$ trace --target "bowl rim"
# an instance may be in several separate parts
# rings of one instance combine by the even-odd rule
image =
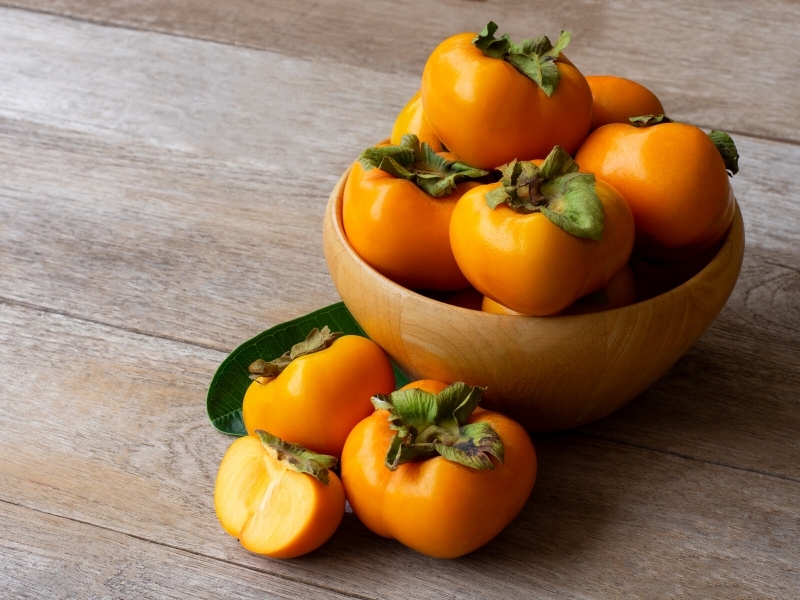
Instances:
[[[700,280],[704,279],[713,271],[738,257],[737,270],[741,269],[745,243],[745,233],[741,210],[732,188],[729,184],[729,193],[734,203],[734,215],[732,221],[715,254],[703,268],[684,282],[658,295],[623,306],[591,312],[566,315],[539,316],[498,314],[459,306],[440,301],[398,284],[373,268],[354,250],[345,233],[343,221],[343,189],[353,165],[351,164],[340,177],[331,193],[326,210],[334,234],[348,255],[374,276],[381,280],[382,284],[395,289],[396,293],[409,297],[423,305],[429,305],[437,310],[452,309],[465,312],[479,319],[494,319],[513,318],[533,320],[594,320],[599,315],[610,314],[635,307],[646,310],[651,305],[661,303],[673,296],[680,296],[685,292],[685,288],[692,287]]]

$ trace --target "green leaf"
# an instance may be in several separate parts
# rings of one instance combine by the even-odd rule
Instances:
[[[727,170],[730,176],[732,176],[738,173],[738,161],[740,157],[738,151],[734,142],[730,135],[724,132],[717,130],[712,130],[708,135],[722,156]]]
[[[546,36],[523,40],[520,44],[513,44],[506,33],[499,39],[494,36],[498,28],[495,22],[489,22],[486,27],[472,42],[487,57],[507,61],[521,73],[536,83],[549,98],[556,91],[560,78],[560,72],[556,64],[556,60],[569,43],[572,33],[563,30],[554,46]]]
[[[359,161],[365,170],[377,168],[397,178],[410,181],[433,198],[440,198],[451,194],[459,182],[467,180],[475,180],[486,176],[490,172],[475,168],[463,162],[449,160],[438,154],[425,142],[421,143],[415,134],[404,134],[399,145],[369,148],[362,152]]]
[[[505,57],[512,45],[512,44],[507,34],[498,40],[494,35],[498,28],[496,23],[490,21],[484,29],[476,37],[472,43],[488,57],[501,59]]]
[[[251,379],[255,380],[261,377],[276,377],[294,360],[303,356],[324,350],[331,346],[335,340],[342,336],[341,332],[334,332],[326,325],[321,330],[316,327],[312,328],[305,340],[294,345],[279,357],[271,361],[266,361],[260,358],[250,365],[249,370]]]
[[[490,454],[503,463],[504,455],[504,447],[502,442],[490,425],[485,422],[477,422],[461,426],[459,439],[453,444],[434,443],[435,449],[442,456],[447,459],[478,470],[489,470],[494,469],[494,465],[489,457]]]
[[[358,161],[365,170],[376,168],[389,172],[387,169],[397,170],[398,173],[410,173],[415,161],[415,149],[406,145],[395,145],[393,146],[385,146],[371,147],[364,150],[359,157]]]
[[[645,115],[629,118],[631,125],[641,128],[648,127],[664,123],[671,123],[676,122],[664,114],[654,115]]]
[[[575,236],[595,240],[601,240],[604,224],[604,210],[596,192],[595,178],[592,174],[580,173],[577,165],[570,155],[560,146],[555,146],[539,167],[528,161],[512,161],[501,168],[503,175],[499,186],[484,195],[488,206],[493,209],[503,203],[513,210],[522,214],[540,212],[558,227]]]
[[[367,337],[343,303],[339,302],[293,320],[274,326],[243,343],[229,354],[219,366],[213,377],[208,390],[206,403],[207,413],[213,426],[224,433],[239,436],[246,434],[241,411],[244,395],[251,383],[249,366],[260,359],[267,361],[272,360],[291,350],[293,345],[303,342],[314,327],[321,329],[327,325],[331,330],[347,335],[359,335]],[[396,387],[401,387],[408,382],[408,378],[395,366]]]
[[[562,176],[542,186],[544,193],[550,199],[546,206],[541,207],[542,214],[555,224],[572,235],[597,241],[601,240],[604,227],[604,213],[602,205],[595,192],[595,178],[593,174],[587,173],[575,173]]]
[[[387,395],[376,395],[371,400],[376,409],[388,411],[390,428],[396,431],[385,456],[385,465],[390,470],[394,470],[403,463],[428,459],[440,455],[447,459],[475,469],[494,469],[489,454],[503,462],[503,444],[493,429],[486,423],[469,424],[468,421],[480,401],[484,388],[469,386],[457,381],[437,394],[417,389],[400,390]]]
[[[325,485],[329,485],[328,471],[336,466],[338,459],[333,456],[316,453],[303,446],[285,441],[263,430],[256,430],[255,433],[267,450],[272,453],[275,458],[290,468],[298,472],[310,475]]]

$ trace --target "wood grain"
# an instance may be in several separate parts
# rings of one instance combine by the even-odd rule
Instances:
[[[0,596],[15,598],[243,597],[460,598],[797,598],[800,594],[798,497],[800,446],[798,335],[800,331],[800,186],[800,126],[796,120],[800,50],[795,42],[800,6],[793,0],[725,2],[577,2],[547,7],[516,1],[375,2],[154,0],[14,0],[0,4],[0,161],[0,424]],[[686,356],[650,389],[620,412],[580,431],[536,437],[541,477],[520,518],[487,547],[457,561],[435,561],[371,534],[349,513],[331,541],[317,552],[293,561],[270,561],[247,553],[218,527],[210,500],[216,468],[231,439],[213,430],[205,415],[205,394],[213,372],[229,350],[265,328],[338,300],[323,260],[320,230],[325,203],[336,180],[361,149],[386,136],[396,113],[418,86],[422,65],[434,42],[449,33],[479,27],[492,18],[515,37],[572,28],[575,37],[568,54],[586,73],[614,71],[654,88],[675,118],[731,131],[742,153],[741,172],[732,182],[744,216],[747,243],[742,274],[724,311]]]
[[[0,502],[0,525],[5,533],[0,542],[0,555],[4,562],[0,574],[0,590],[4,597],[16,600],[88,598],[129,598],[162,600],[175,599],[216,599],[222,596],[248,599],[307,598],[313,600],[332,598],[354,598],[348,594],[340,594],[332,590],[271,575],[260,570],[235,565],[162,544],[157,544],[132,536],[73,520]]]
[[[786,117],[796,111],[800,88],[800,50],[795,43],[800,7],[794,0],[740,2],[733,5],[722,0],[699,3],[685,0],[643,6],[632,0],[610,3],[584,1],[531,5],[523,0],[476,2],[454,0],[432,3],[421,0],[398,3],[387,0],[357,3],[346,0],[307,0],[292,2],[232,0],[223,4],[209,0],[147,0],[140,2],[80,0],[13,0],[5,4],[60,14],[100,23],[156,31],[279,52],[315,61],[338,73],[342,65],[366,66],[374,72],[406,73],[418,78],[428,54],[442,38],[463,31],[478,31],[491,19],[515,39],[547,35],[554,39],[562,28],[573,31],[574,39],[567,53],[585,74],[616,74],[634,79],[652,88],[662,99],[666,110],[676,118],[707,126],[800,142],[800,126]]]
[[[168,57],[164,71],[188,70],[199,42],[124,30],[119,35],[147,41],[126,44],[139,50],[141,61],[114,59],[112,33],[99,27],[22,13],[22,26],[5,28],[36,61],[20,63],[9,77],[15,82],[0,102],[0,154],[5,166],[5,186],[0,192],[0,222],[14,225],[0,230],[2,296],[6,299],[134,330],[227,351],[264,329],[338,300],[322,257],[321,232],[324,204],[353,141],[348,141],[318,165],[321,177],[304,179],[293,155],[305,147],[299,142],[280,156],[269,153],[274,140],[235,122],[225,107],[205,113],[211,124],[189,114],[169,122],[174,131],[213,131],[228,126],[229,149],[213,155],[211,145],[171,148],[172,132],[144,131],[135,123],[161,123],[151,98],[160,85],[103,88],[95,111],[82,107],[83,116],[61,117],[50,109],[70,94],[70,86],[91,90],[91,72],[113,73],[124,69],[130,80],[149,81],[145,74],[135,74],[158,55]],[[796,477],[800,449],[792,441],[800,428],[791,390],[799,374],[793,353],[771,350],[773,342],[789,351],[798,335],[798,271],[800,252],[793,240],[800,223],[795,175],[800,166],[800,148],[738,135],[742,170],[732,181],[744,215],[747,243],[744,270],[730,303],[706,337],[725,331],[710,348],[702,344],[677,366],[691,372],[680,396],[670,394],[677,384],[671,373],[627,413],[636,418],[609,421],[604,434],[630,443],[651,444],[689,455],[714,456],[718,449],[735,463]],[[734,390],[720,397],[719,380],[702,374],[709,370],[721,377],[753,356],[751,409],[729,407]],[[62,46],[83,48],[76,60],[66,63],[60,85],[31,76],[37,69],[55,71],[62,49],[44,43],[43,38],[62,40]],[[256,51],[232,48],[219,62],[208,52],[204,72],[222,74],[235,63],[250,64]],[[105,129],[101,117],[107,105],[127,116]],[[294,85],[288,80],[278,97],[287,99],[275,109],[287,112]],[[703,419],[724,431],[712,436],[691,420]],[[786,432],[770,433],[775,413],[786,419]],[[319,134],[336,148],[337,124]],[[33,118],[19,107],[31,100],[41,107]],[[711,412],[702,418],[693,408],[697,396]],[[267,71],[274,61],[262,58],[258,64]],[[665,393],[666,406],[649,398]],[[764,435],[774,451],[766,458]],[[179,94],[179,86],[164,84],[171,93]],[[375,114],[389,111],[387,99]],[[365,90],[353,80],[353,94]],[[664,412],[686,416],[669,420]],[[787,376],[773,378],[776,369]]]
[[[758,590],[776,598],[790,598],[800,581],[794,550],[800,531],[796,515],[797,482],[571,434],[536,437],[541,473],[530,501],[516,522],[486,547],[460,560],[432,560],[369,533],[349,514],[333,539],[317,552],[294,561],[266,560],[246,553],[216,522],[211,504],[216,466],[231,439],[212,430],[202,406],[204,375],[220,359],[217,352],[32,309],[0,305],[0,371],[6,394],[17,401],[0,404],[4,432],[0,445],[0,503],[4,513],[26,511],[0,549],[5,560],[21,553],[20,540],[46,554],[24,567],[14,558],[15,570],[45,569],[34,562],[48,558],[64,532],[63,520],[80,524],[81,533],[58,562],[58,572],[77,571],[70,581],[83,582],[81,554],[99,539],[93,557],[111,551],[106,568],[123,570],[122,584],[133,585],[138,574],[165,552],[170,564],[189,553],[234,577],[240,567],[363,597],[397,597],[412,586],[420,598],[440,596],[502,598],[594,596],[639,597],[644,591],[698,598],[717,588],[736,598]],[[152,543],[127,557],[107,545],[139,546],[139,541]],[[42,525],[34,543],[27,533],[35,510]],[[737,570],[738,560],[753,560],[758,569]],[[674,572],[674,564],[686,561],[695,570]],[[54,373],[55,358],[68,356],[68,362]],[[13,570],[1,583],[21,581]],[[155,577],[169,577],[167,568]]]

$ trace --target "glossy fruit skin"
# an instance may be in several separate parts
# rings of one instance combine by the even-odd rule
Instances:
[[[603,288],[601,297],[596,298],[594,294],[578,299],[562,311],[558,312],[553,316],[563,316],[592,313],[624,307],[634,303],[638,300],[637,295],[637,284],[631,264],[626,264],[618,274]],[[497,314],[522,315],[489,298],[484,296],[482,300],[481,311]]]
[[[707,134],[693,125],[671,122],[645,127],[613,123],[597,129],[584,141],[575,158],[581,169],[613,185],[625,198],[631,208],[636,226],[636,255],[657,260],[686,260],[701,254],[722,239],[732,223],[735,205],[725,164],[719,152]]]
[[[596,184],[597,194],[603,206],[605,223],[601,241],[576,237],[556,226],[541,213],[519,214],[503,203],[493,210],[486,205],[485,194],[501,184],[488,184],[472,190],[463,196],[453,213],[450,232],[451,245],[460,268],[472,285],[485,296],[518,313],[537,316],[549,316],[563,310],[581,297],[604,288],[625,266],[630,256],[634,239],[634,221],[628,205],[612,186],[598,180]]]
[[[396,118],[391,131],[390,142],[393,145],[400,145],[403,135],[408,134],[416,134],[420,142],[426,142],[435,152],[440,152],[445,150],[443,145],[432,128],[423,110],[420,91],[418,90],[407,103],[399,113]]]
[[[396,432],[389,428],[387,411],[379,410],[358,424],[348,438],[342,455],[341,474],[347,497],[356,516],[372,531],[381,536],[394,539],[423,554],[437,558],[455,558],[473,551],[490,541],[516,517],[525,504],[533,488],[537,471],[536,453],[527,432],[517,423],[504,415],[477,408],[470,421],[489,421],[504,443],[504,463],[492,459],[495,469],[478,471],[440,457],[402,464],[393,472],[383,464],[387,449]],[[420,387],[432,392],[440,391],[429,383]]]
[[[397,178],[378,169],[365,170],[357,161],[352,167],[343,191],[343,222],[346,235],[354,249],[372,268],[393,281],[409,289],[423,289],[448,291],[460,289],[468,285],[453,256],[449,240],[449,223],[452,212],[461,195],[478,184],[471,182],[459,183],[449,196],[434,198],[417,187],[414,183]]]
[[[587,75],[586,79],[592,92],[593,103],[592,120],[592,130],[596,129],[609,123],[630,123],[629,118],[649,115],[663,115],[665,111],[660,99],[650,90],[638,82],[612,75]]]
[[[591,122],[592,98],[590,89],[583,75],[562,53],[556,61],[561,75],[557,90],[549,97],[530,79],[503,60],[487,57],[471,43],[476,33],[461,33],[445,40],[430,54],[423,71],[421,89],[422,103],[430,124],[443,144],[469,165],[488,170],[494,169],[514,159],[523,160],[543,159],[557,144],[572,154],[589,132]]]
[[[353,426],[372,412],[371,396],[380,393],[389,393],[395,389],[394,371],[388,358],[379,346],[367,338],[354,335],[348,335],[337,338],[329,348],[296,358],[275,378],[263,383],[253,381],[246,392],[242,410],[245,427],[251,436],[258,429],[263,429],[286,441],[304,446],[318,453],[339,457],[346,438]]]
[[[237,439],[229,448],[220,464],[215,485],[214,500],[216,513],[225,531],[240,540],[243,547],[252,552],[276,558],[292,558],[315,550],[331,537],[338,527],[343,517],[345,505],[344,489],[338,476],[330,470],[328,486],[309,475],[285,468],[269,455],[257,437],[249,435]]]

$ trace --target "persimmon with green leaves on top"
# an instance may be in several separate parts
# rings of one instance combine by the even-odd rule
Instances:
[[[345,233],[354,250],[374,269],[391,280],[409,289],[454,290],[466,287],[467,283],[453,257],[449,241],[449,223],[453,208],[462,194],[477,184],[475,180],[487,176],[488,172],[468,166],[449,153],[437,153],[413,134],[406,134],[399,145],[384,145],[366,149],[351,169],[343,190],[342,216]]]
[[[257,430],[255,434],[238,438],[227,450],[219,467],[215,484],[214,503],[216,514],[225,531],[239,540],[243,547],[252,552],[276,558],[291,558],[313,551],[329,539],[337,529],[343,517],[345,506],[345,493],[339,477],[332,470],[338,461],[335,457],[316,454],[300,446],[288,443],[267,432]]]
[[[613,123],[595,130],[582,144],[575,158],[581,169],[614,186],[624,197],[631,208],[636,226],[636,255],[650,259],[669,261],[691,259],[707,251],[723,238],[732,223],[735,210],[735,201],[728,178],[738,171],[738,150],[728,134],[718,131],[707,133],[694,125],[676,122],[663,115],[646,115],[627,124]]]
[[[433,130],[444,145],[468,164],[485,169],[494,169],[512,160],[543,159],[556,144],[573,154],[589,131],[592,112],[592,94],[586,79],[563,53],[572,36],[564,30],[554,44],[545,36],[513,43],[507,35],[496,38],[497,25],[491,21],[481,33],[460,33],[444,40],[433,51],[424,65],[420,90],[423,109]]]
[[[411,383],[390,395],[377,395],[373,400],[376,411],[357,425],[348,437],[341,459],[341,476],[348,500],[356,516],[372,531],[382,536],[394,539],[419,552],[437,558],[454,558],[476,550],[499,534],[521,511],[533,488],[537,471],[536,453],[527,432],[515,421],[502,414],[478,408],[483,388],[427,380]]]
[[[395,388],[395,379],[392,365],[385,353],[374,341],[358,335],[341,335],[324,326],[321,330],[314,328],[303,342],[294,345],[288,352],[270,361],[258,360],[249,366],[250,375],[253,380],[243,398],[242,415],[247,432],[252,435],[256,430],[266,430],[284,440],[323,454],[339,457],[345,440],[353,426],[372,412],[371,396],[375,394],[392,392]]]
[[[504,167],[502,181],[471,189],[458,202],[451,218],[450,239],[454,255],[461,270],[470,282],[480,293],[513,311],[527,315],[546,316],[562,311],[578,299],[604,288],[627,264],[634,242],[634,220],[625,199],[611,186],[590,174],[579,172],[577,165],[562,148],[557,147],[541,162],[513,161]]]

